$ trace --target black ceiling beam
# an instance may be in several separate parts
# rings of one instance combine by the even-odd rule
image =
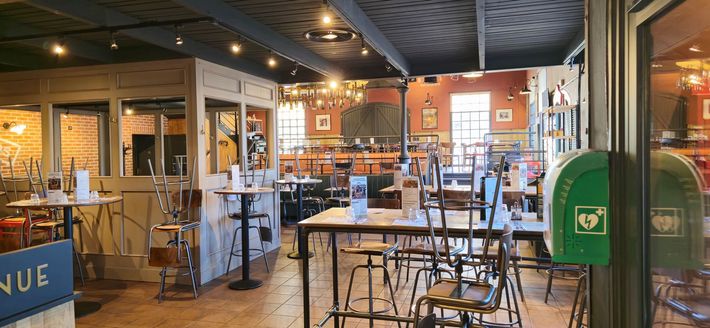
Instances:
[[[478,53],[479,69],[483,70],[486,69],[486,61],[485,51],[486,47],[485,42],[485,35],[486,31],[485,22],[485,0],[476,0],[476,15],[477,33],[478,49]]]
[[[89,42],[73,38],[65,38],[64,40],[67,46],[71,46],[71,54],[83,58],[97,61],[103,63],[109,63],[113,61],[113,57],[108,45],[103,47]],[[8,17],[0,17],[0,37],[4,38],[14,38],[22,35],[39,34],[47,33],[47,31],[43,30],[20,23]],[[14,40],[18,43],[37,48],[49,50],[51,46],[47,39],[30,39],[22,40]],[[54,33],[52,38],[56,38],[57,33]]]
[[[503,70],[524,69],[537,67],[561,65],[563,63],[564,55],[563,49],[556,51],[550,51],[538,53],[527,53],[512,55],[499,55],[491,54],[489,57],[486,69],[487,71],[496,70]]]
[[[562,63],[568,63],[576,57],[580,53],[584,50],[586,45],[584,32],[585,30],[583,26],[568,45],[566,50],[564,59]]]
[[[411,67],[409,62],[384,35],[359,6],[355,0],[327,0],[332,10],[351,27],[359,32],[363,36],[373,49],[385,57],[393,67],[400,71],[402,75],[407,76],[411,74]]]
[[[276,73],[268,69],[263,65],[244,59],[235,57],[227,52],[220,50],[187,37],[183,36],[183,45],[175,45],[175,31],[159,27],[146,27],[136,29],[126,30],[122,34],[144,42],[181,53],[188,56],[200,58],[218,64],[251,74],[273,80],[276,78]],[[57,0],[29,0],[24,3],[52,12],[98,26],[109,26],[134,24],[141,23],[138,19],[115,10],[101,6],[86,0],[75,0],[71,1]]]
[[[273,30],[269,27],[257,21],[230,5],[220,0],[172,0],[175,2],[201,15],[214,18],[217,25],[231,32],[242,36],[290,60],[297,62],[301,65],[333,79],[340,80],[346,77],[339,66],[332,63],[314,52]]]

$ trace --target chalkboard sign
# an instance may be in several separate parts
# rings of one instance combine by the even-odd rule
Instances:
[[[59,299],[72,295],[73,291],[72,245],[69,239],[23,249],[7,253],[0,254],[0,305],[0,322],[6,319]]]

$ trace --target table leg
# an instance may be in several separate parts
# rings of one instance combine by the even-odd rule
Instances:
[[[72,240],[73,238],[73,208],[71,207],[65,207],[64,209],[63,207],[64,221],[64,239]]]
[[[249,228],[249,211],[248,207],[249,197],[248,195],[241,195],[241,226],[242,248],[242,279],[237,281],[232,282],[228,285],[230,289],[239,290],[243,290],[254,289],[262,286],[263,282],[255,279],[250,279],[250,275]]]
[[[309,273],[309,256],[302,256],[302,282],[303,288],[304,320],[303,318],[305,328],[310,328],[310,310]],[[304,230],[299,227],[299,250],[302,249],[306,252],[308,251],[308,244],[307,240],[308,236],[308,232]],[[334,250],[333,253],[337,253]]]
[[[296,183],[297,203],[297,222],[303,221],[303,203],[302,199],[303,193],[303,185],[300,183]],[[307,240],[302,243],[299,239],[298,250],[288,254],[287,257],[291,259],[298,259],[304,254],[308,254],[308,257],[314,257],[315,253],[307,251],[307,245]],[[297,226],[298,235],[300,236],[302,232],[300,226]]]
[[[333,292],[333,304],[336,310],[339,310],[339,297],[338,266],[338,257],[337,234],[334,232],[332,232],[330,237],[331,237],[332,268]],[[340,327],[339,317],[336,315],[333,316],[334,323],[334,327]]]

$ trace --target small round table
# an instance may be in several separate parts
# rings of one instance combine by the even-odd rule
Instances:
[[[9,203],[5,207],[26,210],[62,209],[64,214],[64,220],[63,224],[64,234],[64,239],[73,240],[73,207],[95,206],[112,204],[124,200],[121,196],[100,197],[92,200],[77,200],[70,196],[67,200],[67,202],[51,203],[45,198],[39,200],[39,202],[28,200],[22,200]],[[75,317],[79,318],[97,311],[102,307],[101,303],[89,301],[75,301]]]
[[[249,209],[249,197],[258,194],[272,193],[276,190],[272,188],[266,187],[261,187],[257,188],[247,188],[235,190],[227,189],[218,190],[213,192],[218,195],[234,195],[241,196],[241,211],[242,215],[241,219],[242,255],[242,280],[234,281],[229,284],[229,288],[236,290],[245,290],[254,289],[262,286],[263,282],[260,280],[250,278],[249,235],[249,225],[248,221]]]
[[[283,179],[274,181],[276,184],[287,185],[296,185],[297,201],[296,199],[297,209],[297,222],[303,221],[303,185],[310,184],[315,184],[323,182],[319,179],[308,179],[293,179],[289,181]],[[287,255],[288,258],[293,259],[301,259],[301,257],[305,252],[302,248],[302,243],[299,242],[297,251],[292,252]],[[316,253],[308,251],[308,258],[313,257]],[[297,227],[298,233],[299,237],[301,233],[301,228]]]

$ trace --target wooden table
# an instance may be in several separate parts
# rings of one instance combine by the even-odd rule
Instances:
[[[49,203],[46,198],[42,198],[38,202],[30,200],[22,200],[13,202],[6,204],[6,207],[11,208],[26,210],[62,209],[64,214],[64,239],[73,239],[73,228],[72,224],[73,218],[73,207],[79,207],[105,205],[122,201],[124,197],[118,196],[99,197],[98,199],[90,200],[75,200],[73,196],[69,196],[67,202],[55,203]]]
[[[100,197],[93,200],[75,200],[73,196],[69,196],[67,202],[55,203],[49,203],[46,198],[40,199],[39,201],[23,200],[8,203],[5,207],[26,210],[34,210],[63,209],[64,219],[63,225],[64,231],[64,239],[73,240],[73,207],[79,207],[105,205],[112,204],[124,200],[121,196]],[[96,312],[101,309],[102,303],[90,301],[75,301],[75,317],[81,317]]]
[[[296,187],[297,198],[296,202],[297,208],[297,222],[303,221],[303,185],[310,184],[317,184],[323,181],[319,179],[308,179],[294,179],[287,181],[283,179],[274,181],[276,184],[283,185],[295,185]],[[287,255],[288,258],[295,259],[300,259],[303,254],[308,254],[308,257],[312,257],[316,254],[312,252],[302,251],[301,244],[299,241],[299,243],[297,251],[292,252]],[[296,228],[300,230],[300,226]]]
[[[229,285],[229,289],[240,290],[245,290],[254,289],[262,286],[263,282],[257,279],[250,279],[249,232],[249,196],[260,194],[274,193],[275,189],[267,187],[260,187],[258,188],[245,188],[236,190],[226,189],[213,191],[214,194],[227,196],[232,195],[241,196],[241,226],[242,248],[242,276],[241,280],[231,282]]]
[[[333,317],[335,327],[339,327],[339,317],[363,317],[351,312],[341,310],[339,303],[338,268],[338,258],[337,233],[360,233],[383,234],[414,235],[429,236],[429,229],[425,220],[413,222],[402,216],[402,209],[368,209],[368,215],[366,220],[356,223],[346,216],[346,210],[342,208],[331,208],[299,223],[299,243],[306,252],[308,245],[306,241],[309,233],[318,232],[330,232],[331,243],[333,292],[333,305],[326,315],[319,323],[324,323]],[[514,229],[513,239],[524,240],[543,241],[544,223],[539,221],[536,217],[536,213],[523,213],[523,220],[510,222]],[[467,237],[468,231],[468,212],[447,212],[447,224],[449,237]],[[302,273],[304,309],[304,327],[310,328],[309,258],[304,255]],[[401,316],[378,314],[376,319],[404,322],[412,322],[412,318],[408,316]],[[476,225],[474,233],[480,238],[485,235],[488,222],[484,221]],[[498,236],[502,233],[503,225],[502,221],[495,220],[493,227],[493,235]],[[474,211],[474,222],[479,221],[480,211]],[[435,228],[438,223],[435,218]]]

